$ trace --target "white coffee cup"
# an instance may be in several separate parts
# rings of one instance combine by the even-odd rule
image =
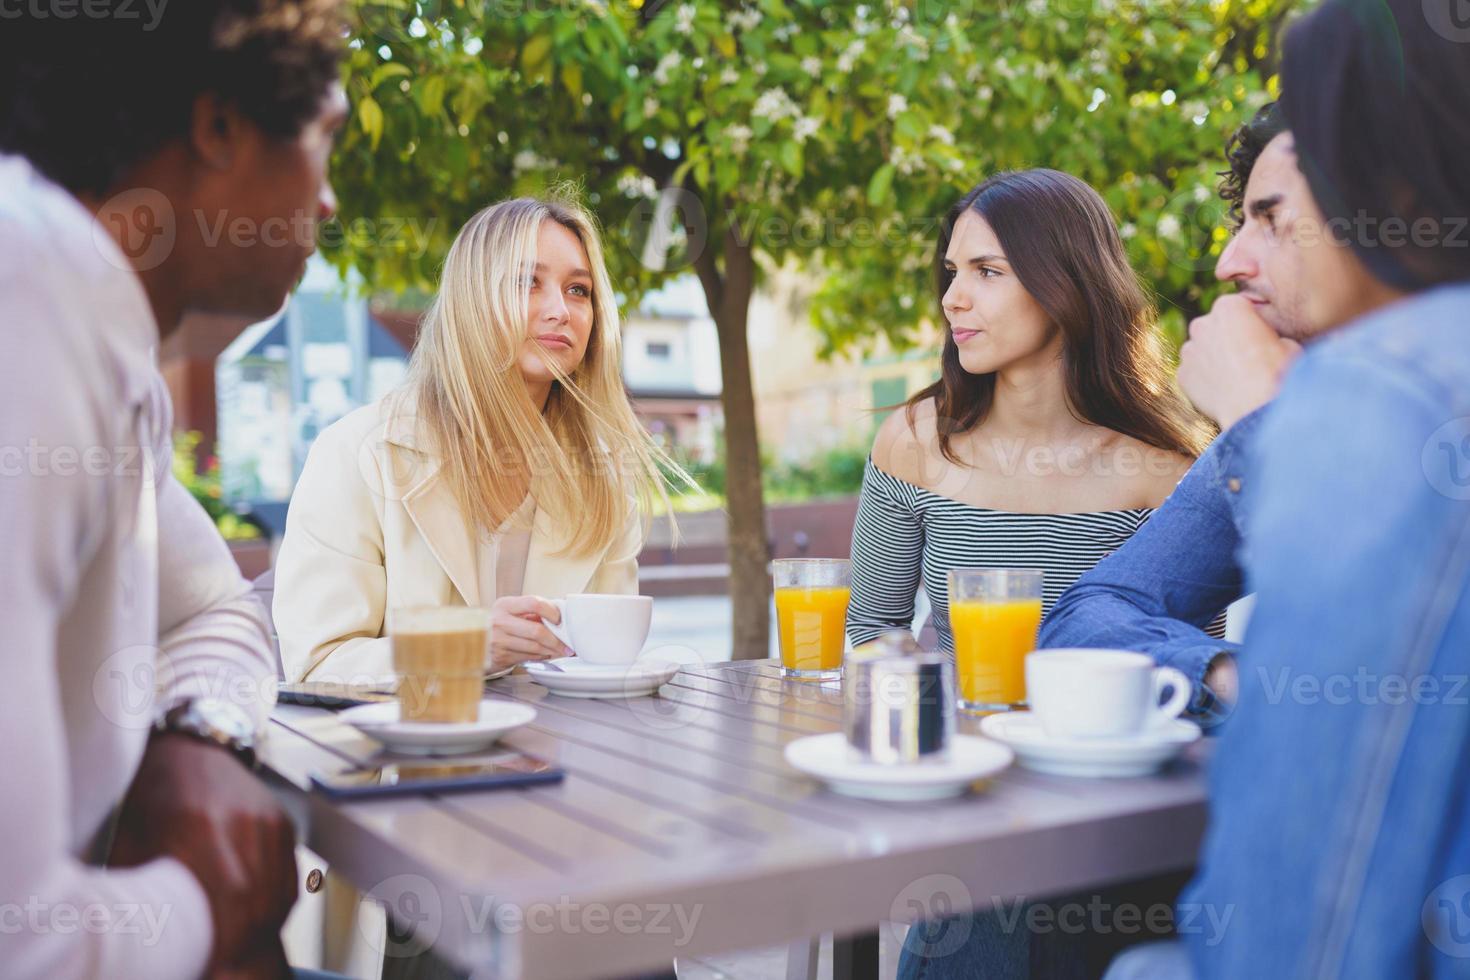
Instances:
[[[611,594],[572,594],[563,599],[550,600],[561,612],[561,625],[545,624],[547,628],[574,651],[580,659],[590,664],[607,665],[627,665],[636,660],[643,648],[650,630],[653,601],[650,596]]]
[[[1186,675],[1174,668],[1156,666],[1152,658],[1142,653],[1096,649],[1057,649],[1033,652],[1026,657],[1025,668],[1028,704],[1050,737],[1112,737],[1133,735],[1182,714],[1192,698],[1192,686]],[[1160,704],[1160,698],[1167,689],[1173,689],[1166,703]]]

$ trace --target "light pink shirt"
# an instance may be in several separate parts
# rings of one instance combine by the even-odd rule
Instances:
[[[186,693],[221,696],[246,706],[263,722],[273,697],[274,664],[261,611],[207,515],[171,475],[171,405],[155,363],[157,329],[140,282],[102,230],[76,200],[15,157],[0,156],[0,755],[0,973],[19,978],[127,977],[182,978],[200,975],[212,945],[212,926],[202,886],[180,862],[166,858],[135,869],[106,871],[84,864],[79,858],[132,781],[155,715]]]
[[[536,506],[534,498],[529,495],[495,532],[481,534],[477,544],[479,605],[488,608],[499,598],[522,595]]]

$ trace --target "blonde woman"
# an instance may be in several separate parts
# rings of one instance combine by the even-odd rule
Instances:
[[[543,624],[560,620],[549,599],[580,592],[635,593],[645,514],[658,497],[667,502],[657,470],[658,452],[635,416],[622,384],[619,321],[594,221],[580,206],[555,200],[515,199],[482,210],[463,228],[449,251],[438,296],[425,317],[403,387],[326,428],[314,443],[292,499],[278,559],[274,609],[286,679],[384,683],[393,675],[386,624],[388,610],[408,605],[488,606],[494,615],[490,672],[571,653]]]

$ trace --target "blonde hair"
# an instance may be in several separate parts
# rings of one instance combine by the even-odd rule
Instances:
[[[635,415],[622,381],[620,321],[594,218],[574,200],[561,195],[549,200],[517,198],[482,209],[463,226],[448,252],[438,294],[426,314],[411,356],[404,393],[412,398],[419,430],[430,438],[469,525],[493,531],[517,510],[528,485],[538,510],[547,512],[555,527],[567,529],[559,553],[583,556],[596,553],[617,539],[626,526],[634,499],[646,518],[660,501],[665,512],[671,511],[660,464],[683,474],[660,450]],[[523,281],[536,261],[538,233],[544,221],[555,221],[575,234],[586,251],[592,276],[593,323],[585,358],[569,375],[536,347],[555,377],[545,411],[533,403],[517,365],[527,337],[528,297]]]

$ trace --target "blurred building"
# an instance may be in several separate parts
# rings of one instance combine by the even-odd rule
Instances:
[[[770,277],[752,302],[748,330],[758,421],[763,448],[777,459],[788,462],[807,460],[831,450],[867,447],[889,407],[900,403],[938,378],[941,333],[931,326],[920,331],[918,346],[901,353],[882,341],[870,352],[849,354],[824,360],[820,356],[821,340],[809,321],[809,303],[818,283],[803,273],[784,270]]]
[[[358,294],[357,283],[345,282],[324,261],[314,258],[304,279],[279,317],[247,327],[215,360],[215,378],[218,419],[215,454],[219,458],[222,487],[227,498],[260,506],[288,500],[312,442],[322,429],[355,408],[378,398],[403,380],[408,347]]]
[[[709,315],[701,287],[692,276],[675,280],[660,290],[645,297],[637,310],[627,317],[624,324],[624,381],[638,414],[654,437],[667,449],[707,464],[717,456],[722,423],[721,396],[722,387],[717,333],[713,319]]]

